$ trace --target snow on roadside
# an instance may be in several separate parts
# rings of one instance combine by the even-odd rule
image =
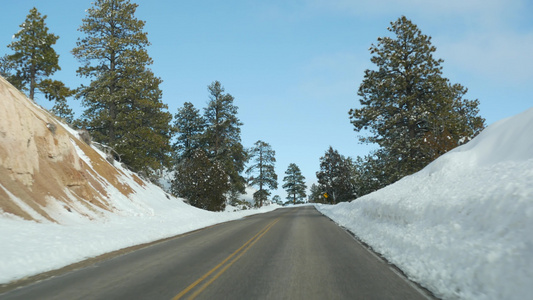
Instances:
[[[491,125],[473,140],[441,157],[421,171],[385,188],[351,202],[333,206],[317,205],[319,210],[342,226],[347,228],[375,250],[401,269],[411,278],[444,299],[527,299],[533,292],[533,196],[533,108],[523,113]]]
[[[116,250],[169,237],[219,223],[241,218],[248,215],[267,212],[280,207],[275,205],[264,207],[259,209],[231,212],[209,212],[192,207],[173,197],[167,199],[163,191],[154,185],[150,185],[142,192],[138,192],[130,202],[133,206],[129,213],[116,214],[105,212],[105,217],[92,221],[68,212],[64,213],[62,220],[65,224],[59,224],[48,222],[39,223],[31,221],[25,221],[15,216],[0,212],[0,279],[0,283],[6,283],[14,280],[59,268],[92,257]],[[145,206],[144,210],[134,209],[138,205]]]

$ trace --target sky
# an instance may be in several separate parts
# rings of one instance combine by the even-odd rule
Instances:
[[[272,192],[285,198],[286,194],[281,188],[288,165],[293,162],[300,167],[308,185],[315,183],[320,160],[330,145],[345,157],[367,156],[376,146],[360,144],[349,119],[348,110],[360,107],[357,91],[366,69],[373,69],[369,47],[377,42],[378,37],[391,36],[387,29],[391,22],[404,15],[419,27],[423,33],[432,37],[432,43],[437,49],[434,57],[443,59],[443,76],[468,88],[466,98],[480,100],[480,115],[490,124],[519,113],[533,106],[533,0],[452,0],[444,1],[410,0],[403,1],[385,0],[205,1],[137,0],[136,18],[146,21],[145,30],[151,43],[148,52],[155,62],[151,68],[162,81],[163,100],[173,115],[186,102],[192,102],[196,108],[203,109],[208,101],[207,86],[216,80],[220,81],[227,92],[235,97],[234,104],[239,107],[238,116],[242,122],[242,144],[250,148],[258,139],[269,143],[276,152],[279,189]],[[2,15],[0,22],[0,56],[12,52],[6,47],[33,6],[47,16],[46,23],[50,32],[60,36],[54,48],[58,54],[61,70],[52,75],[74,89],[86,80],[76,76],[76,69],[81,65],[70,53],[80,35],[78,29],[86,12],[92,5],[90,0],[0,0]],[[84,110],[77,100],[68,102],[78,116]],[[41,95],[37,95],[37,102],[46,107],[52,107]]]

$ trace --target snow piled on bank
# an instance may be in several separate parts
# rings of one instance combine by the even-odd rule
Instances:
[[[488,127],[477,137],[468,143],[444,155],[419,172],[385,188],[351,202],[333,206],[316,205],[320,211],[349,230],[392,263],[404,271],[408,277],[435,293],[437,297],[448,299],[528,299],[533,293],[533,108],[521,114],[498,122]]]
[[[100,177],[101,182],[105,187],[113,208],[112,212],[95,207],[91,210],[81,208],[77,210],[66,210],[59,202],[49,199],[46,211],[61,224],[49,222],[42,217],[40,222],[28,221],[14,215],[0,211],[0,283],[6,283],[29,276],[56,269],[109,252],[170,237],[215,224],[237,219],[254,214],[268,212],[280,207],[275,204],[258,209],[220,212],[210,212],[193,207],[169,195],[157,186],[147,182],[139,183],[130,171],[115,164],[122,174],[119,178],[121,183],[132,188],[134,193],[126,196]],[[91,160],[77,147],[78,155],[90,166]],[[102,155],[101,151],[94,149]],[[81,215],[78,211],[85,212]]]

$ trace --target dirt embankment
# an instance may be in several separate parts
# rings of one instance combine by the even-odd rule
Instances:
[[[132,188],[120,182],[121,171],[115,168],[93,149],[64,128],[55,117],[33,103],[4,79],[0,77],[0,210],[26,219],[40,221],[47,220],[55,222],[53,215],[59,210],[80,214],[90,218],[102,210],[114,210],[108,199],[107,187],[112,186],[125,195],[132,193]],[[79,157],[76,146],[90,159],[90,166]]]

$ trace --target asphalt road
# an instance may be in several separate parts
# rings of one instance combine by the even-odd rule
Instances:
[[[0,299],[411,299],[429,299],[424,293],[357,242],[352,236],[315,210],[312,206],[281,209],[204,229],[168,240],[76,270],[19,288],[0,295]]]

